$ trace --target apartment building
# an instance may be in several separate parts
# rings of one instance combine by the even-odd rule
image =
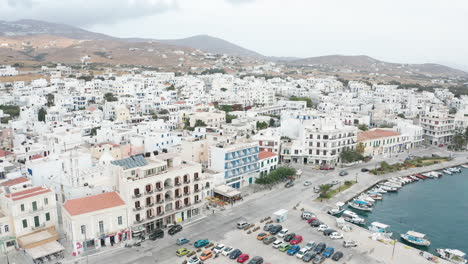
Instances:
[[[275,153],[266,151],[262,151],[258,153],[259,159],[259,174],[260,176],[269,174],[273,170],[277,169],[279,160],[279,155]]]
[[[252,137],[253,140],[258,141],[259,147],[259,151],[265,151],[274,153],[279,154],[280,152],[281,140],[281,136],[279,130],[274,128],[268,128],[264,130],[261,130],[256,134]]]
[[[440,145],[449,144],[455,132],[455,120],[453,116],[448,114],[448,109],[437,109],[430,107],[426,113],[420,117],[420,125],[422,126],[424,133],[424,139],[426,144],[433,145]]]
[[[373,130],[358,132],[358,143],[362,143],[364,146],[364,156],[390,155],[394,153],[398,153],[406,151],[412,147],[411,141],[409,136],[392,130],[386,129],[371,129]]]
[[[102,247],[113,246],[127,240],[131,239],[131,234],[127,217],[127,206],[120,196],[117,192],[110,192],[69,200],[64,203],[62,212],[63,218],[63,229],[67,240],[71,242],[73,250],[72,255],[77,256],[86,251],[98,249]]]
[[[127,212],[129,224],[132,228],[133,235],[147,234],[156,229],[165,227],[169,224],[178,223],[188,221],[202,213],[202,203],[207,196],[211,194],[212,185],[211,180],[202,173],[202,168],[200,164],[182,160],[178,154],[170,153],[145,158],[141,155],[134,156],[124,159],[112,161],[113,169],[117,179],[117,187],[122,198],[128,206]]]
[[[241,188],[253,183],[255,178],[258,176],[259,166],[258,161],[259,147],[258,142],[240,142],[236,143],[220,143],[210,148],[210,154],[209,167],[216,171],[222,172],[224,178],[221,182],[233,188]]]

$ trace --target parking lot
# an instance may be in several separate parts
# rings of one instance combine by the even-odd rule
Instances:
[[[291,256],[272,247],[272,245],[266,245],[261,241],[257,239],[257,235],[262,232],[264,224],[257,221],[255,225],[261,227],[261,229],[250,234],[243,230],[233,226],[231,231],[226,234],[224,239],[220,241],[210,241],[215,245],[219,243],[239,249],[244,253],[249,254],[250,258],[256,256],[260,256],[264,259],[264,263],[305,263],[295,256]],[[305,221],[300,218],[301,212],[297,210],[290,210],[286,221],[280,224],[285,228],[289,229],[289,232],[293,232],[299,235],[303,236],[303,241],[297,245],[303,247],[308,241],[313,241],[317,243],[323,242],[335,249],[335,252],[340,251],[344,253],[344,257],[339,261],[335,261],[328,259],[323,263],[375,263],[375,261],[360,252],[358,248],[346,248],[342,247],[343,239],[333,240],[324,236],[322,232],[317,231],[317,228],[313,228]],[[223,264],[227,262],[236,263],[236,260],[231,260],[227,257],[220,254],[218,258],[210,258],[203,263]],[[187,257],[175,257],[175,251],[180,247],[174,246],[174,258],[163,263],[182,263]],[[190,250],[196,250],[192,245],[183,245]],[[334,222],[327,223],[331,227],[335,227]]]

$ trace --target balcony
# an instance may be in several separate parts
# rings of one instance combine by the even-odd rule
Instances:
[[[164,189],[161,187],[156,188],[157,191],[162,191]]]
[[[165,202],[165,201],[166,200],[162,199],[156,202],[159,204],[161,204]]]
[[[137,198],[140,198],[142,196],[139,192],[138,194],[135,194],[131,197],[135,199]]]
[[[195,203],[196,204],[200,203],[202,200],[196,200]]]
[[[166,209],[166,213],[172,212],[174,209],[172,208],[168,209]]]
[[[183,194],[185,195],[183,196],[188,196],[192,193],[189,192],[187,192]]]
[[[133,210],[134,212],[139,211],[143,208],[139,207],[135,207],[137,208],[133,208]]]
[[[176,206],[176,210],[178,210],[182,208],[182,206],[180,205],[178,206]]]
[[[151,215],[153,216],[147,216],[147,220],[149,220],[155,218],[155,215]]]
[[[151,191],[147,191],[146,190],[145,195],[150,195],[154,193],[154,191],[152,190]]]
[[[187,207],[191,206],[191,203],[188,203],[183,206]]]
[[[174,200],[175,199],[170,198],[166,198],[165,201],[166,202],[170,202]]]
[[[195,189],[194,192],[197,193],[201,191],[201,189]]]
[[[176,184],[175,182],[175,186],[180,186],[181,184],[181,182],[177,182]]]
[[[191,183],[191,180],[186,180],[185,179],[184,184],[188,184]]]
[[[161,211],[156,214],[159,216],[165,215],[163,214],[166,212],[163,211]]]
[[[201,177],[197,177],[193,180],[198,181],[202,180],[201,179]]]
[[[156,204],[153,203],[149,203],[151,204],[147,204],[146,207],[152,207]]]
[[[141,223],[145,220],[143,219],[139,219],[141,220],[135,220],[134,223],[137,224]]]
[[[183,197],[182,196],[182,194],[178,194],[174,197],[179,198]]]

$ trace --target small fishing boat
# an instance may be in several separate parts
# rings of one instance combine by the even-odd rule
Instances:
[[[358,216],[355,212],[347,210],[345,210],[342,215],[344,217],[354,218],[358,218]]]
[[[379,187],[384,190],[388,192],[396,192],[399,190],[396,188],[384,185],[380,185]]]
[[[410,178],[414,180],[415,181],[419,181],[422,179],[417,178],[419,177],[413,176],[407,176]]]
[[[356,200],[360,201],[364,201],[370,204],[370,205],[374,205],[375,204],[375,200],[367,195],[360,195]]]
[[[387,191],[382,189],[378,187],[376,187],[370,190],[372,192],[381,193],[379,194],[387,193]]]
[[[390,226],[379,222],[374,222],[369,226],[369,230],[375,233],[378,233],[387,238],[390,238],[393,234],[389,229]]]
[[[418,179],[425,180],[426,178],[426,177],[419,174],[416,174],[415,177],[420,178]]]
[[[426,235],[424,234],[413,231],[409,231],[405,234],[401,234],[401,238],[409,243],[420,246],[428,246],[432,243],[426,238]]]
[[[462,166],[461,164],[461,167],[466,168],[468,168],[468,165],[467,164],[463,164]]]
[[[465,253],[459,250],[455,249],[443,249],[440,248],[436,249],[437,254],[443,259],[444,259],[456,264],[466,264],[467,262],[467,260],[465,258]]]
[[[329,210],[328,213],[332,215],[337,215],[343,213],[345,209],[344,210],[344,206],[345,204],[341,202],[337,202],[335,207]]]
[[[383,200],[383,196],[379,194],[367,193],[371,199],[372,198],[374,200]]]
[[[461,171],[462,170],[458,167],[454,167],[452,168],[448,168],[448,170],[454,173],[460,173]]]
[[[345,217],[344,220],[351,223],[359,225],[365,224],[365,219],[364,219],[360,217]]]
[[[372,211],[372,209],[370,205],[370,203],[363,201],[359,200],[355,200],[353,201],[348,203],[349,206],[354,209],[364,211]]]
[[[444,172],[442,173],[446,174],[451,175],[452,173],[450,170],[446,169],[442,171]]]
[[[400,188],[403,187],[404,184],[403,183],[398,181],[394,179],[391,179],[387,181],[386,184],[388,183],[389,184],[396,186]]]

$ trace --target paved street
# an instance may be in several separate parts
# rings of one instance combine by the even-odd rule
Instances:
[[[274,263],[285,263],[291,259],[298,260],[261,243],[255,239],[254,235],[247,235],[242,231],[236,229],[236,223],[240,220],[257,223],[264,217],[271,216],[273,212],[283,208],[290,210],[290,218],[284,225],[304,236],[305,241],[309,240],[324,241],[340,248],[339,242],[330,240],[308,226],[299,219],[299,211],[291,210],[298,202],[303,207],[319,213],[323,212],[335,199],[321,203],[313,200],[318,196],[312,192],[312,187],[335,180],[341,181],[358,179],[358,184],[338,195],[336,199],[356,194],[357,191],[382,177],[360,172],[361,167],[371,168],[383,160],[392,163],[403,160],[408,154],[401,154],[397,156],[377,159],[365,164],[360,164],[348,169],[349,175],[344,177],[337,176],[340,170],[326,172],[313,170],[303,166],[303,175],[292,188],[287,189],[280,185],[274,187],[271,191],[267,190],[249,194],[244,201],[222,211],[210,212],[206,217],[185,225],[183,231],[173,237],[167,236],[163,239],[155,241],[145,241],[141,247],[113,249],[109,252],[104,252],[84,258],[72,260],[67,263],[103,263],[111,261],[113,263],[182,263],[183,259],[175,256],[175,252],[179,247],[174,244],[178,237],[188,237],[192,242],[199,239],[206,238],[216,243],[222,243],[241,248],[253,255],[259,255]],[[344,249],[346,263],[393,263],[380,261],[370,258],[366,252],[359,249]],[[414,155],[447,154],[443,149],[420,149],[410,152]],[[456,162],[461,163],[466,161],[467,153],[457,154]],[[210,260],[206,263],[223,263],[223,255],[218,258]],[[313,181],[313,186],[304,187],[302,183],[306,180]],[[360,239],[366,239],[366,234],[360,235]]]

